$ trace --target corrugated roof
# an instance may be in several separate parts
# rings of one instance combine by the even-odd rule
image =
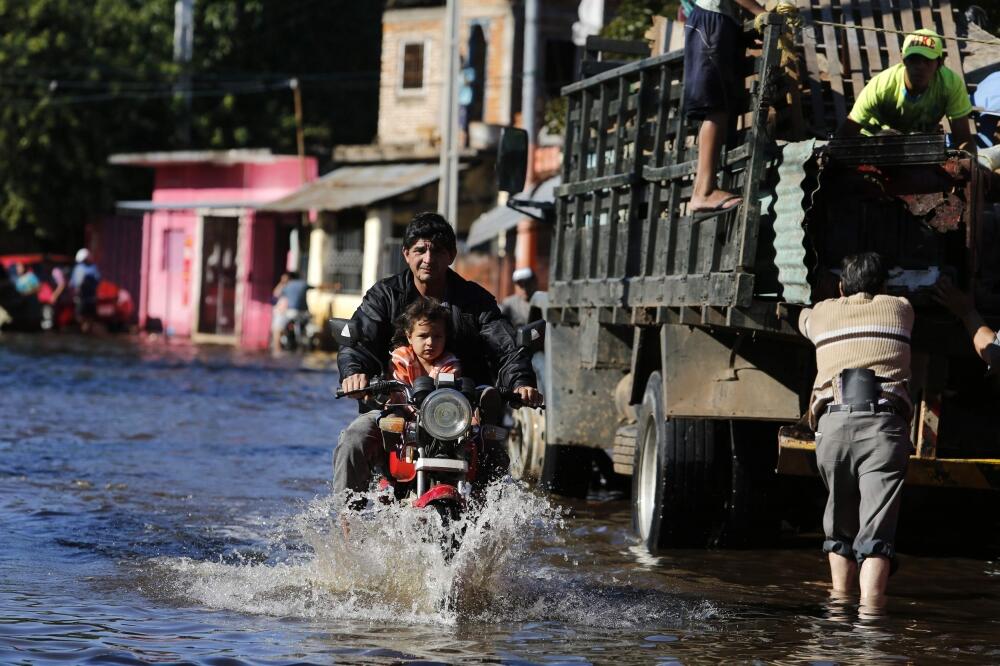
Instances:
[[[390,198],[413,190],[438,180],[440,167],[436,164],[384,164],[380,165],[346,166],[337,169],[287,196],[263,206],[264,210],[284,212],[316,210],[334,211],[363,206]]]
[[[466,242],[468,248],[491,240],[501,233],[509,229],[527,216],[505,205],[496,207],[480,216],[472,224]],[[530,193],[524,192],[512,198],[542,202],[554,202],[555,189],[561,182],[561,178],[557,176],[548,179],[533,188]]]
[[[279,159],[291,159],[297,156],[272,154],[269,149],[235,149],[231,150],[185,151],[167,151],[136,153],[120,153],[111,155],[108,160],[110,164],[117,165],[142,166],[154,166],[166,164],[208,163],[212,164],[227,165],[242,163],[272,163]]]
[[[145,200],[133,200],[129,201],[119,201],[115,204],[118,210],[133,211],[181,210],[204,209],[238,209],[243,208],[254,209],[262,207],[264,202],[249,200],[215,201],[186,201],[168,202]]]

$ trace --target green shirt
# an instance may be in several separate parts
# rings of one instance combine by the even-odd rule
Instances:
[[[871,79],[857,98],[849,115],[850,119],[861,125],[863,134],[872,135],[883,129],[891,129],[906,133],[934,131],[939,128],[942,116],[955,119],[967,116],[973,108],[961,78],[947,67],[941,66],[927,89],[918,98],[907,94],[905,83],[905,68],[902,62],[885,70]]]

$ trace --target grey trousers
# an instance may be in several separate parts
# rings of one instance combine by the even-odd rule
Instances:
[[[822,479],[829,492],[823,523],[826,537],[824,551],[862,560],[875,554],[893,558],[895,554],[894,541],[903,484],[910,452],[909,428],[903,418],[891,412],[828,412],[820,418],[816,435],[816,457]]]
[[[388,458],[384,448],[382,435],[376,420],[380,411],[370,411],[357,416],[341,434],[334,452],[333,471],[333,493],[339,496],[347,490],[358,492],[367,492],[372,481],[373,473],[386,469]]]

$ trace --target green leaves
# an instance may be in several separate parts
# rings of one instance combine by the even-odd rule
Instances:
[[[672,17],[676,15],[680,0],[623,0],[614,19],[607,24],[601,32],[601,36],[613,39],[628,40],[641,40],[652,25],[652,18],[657,15]]]
[[[116,198],[147,198],[151,184],[148,170],[108,167],[107,157],[114,152],[261,147],[284,153],[296,152],[292,96],[285,81],[295,75],[301,82],[307,152],[326,158],[335,142],[366,142],[376,133],[381,3],[347,0],[195,0],[194,53],[185,79],[182,66],[173,61],[174,0],[0,0],[0,141],[0,229],[31,229],[47,249],[71,250],[82,241],[83,224],[111,211]],[[191,93],[190,109],[184,101],[181,86]],[[187,123],[191,129],[187,140],[178,129]]]

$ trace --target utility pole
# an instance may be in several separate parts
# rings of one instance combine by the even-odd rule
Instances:
[[[300,185],[304,185],[307,179],[304,143],[303,117],[300,84],[298,78],[291,78],[288,83],[293,95],[294,112],[296,127],[296,136],[297,152],[300,170]],[[302,274],[306,274],[308,270],[308,248],[307,243],[308,235],[306,231],[309,227],[309,213],[304,211],[301,215],[300,224],[294,231],[294,237],[290,243],[292,255],[289,262]]]
[[[447,0],[444,42],[443,82],[441,98],[442,111],[441,118],[441,140],[438,210],[453,227],[457,227],[458,175],[458,142],[457,119],[458,93],[457,79],[459,74],[458,41],[459,16],[458,7],[459,0]]]
[[[300,169],[300,184],[305,184],[306,180],[306,174],[304,142],[303,120],[301,94],[299,82],[297,78],[293,78],[289,80],[288,84],[293,93],[294,113],[296,125],[296,131],[297,153],[299,159]]]
[[[175,88],[175,92],[181,95],[183,100],[183,112],[179,127],[180,141],[186,146],[190,145],[191,137],[191,129],[190,120],[192,103],[190,66],[193,55],[193,39],[194,25],[193,16],[194,0],[175,0],[174,54],[174,60],[180,67],[178,82]]]
[[[538,0],[525,0],[524,7],[525,14],[524,33],[524,41],[522,91],[522,124],[528,135],[528,163],[526,189],[535,180],[534,167],[534,150],[536,143],[536,131],[537,127],[536,114],[536,97],[537,85],[536,81],[537,67],[538,21]]]

